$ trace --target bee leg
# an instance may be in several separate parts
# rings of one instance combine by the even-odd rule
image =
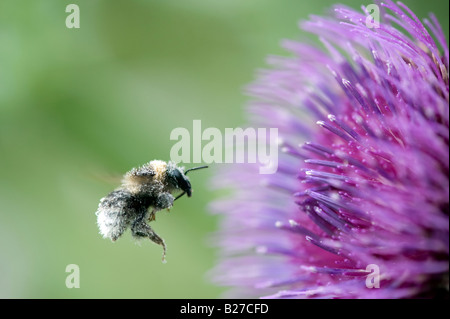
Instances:
[[[152,210],[150,214],[149,213],[148,221],[155,221],[156,219],[156,210]]]
[[[152,230],[148,237],[150,240],[157,244],[162,246],[163,248],[163,253],[162,262],[165,263],[166,263],[166,258],[165,260],[166,252],[166,246],[164,240],[159,236]]]
[[[166,209],[170,209],[173,205],[174,200],[175,200],[172,194],[165,192],[163,192],[157,197],[156,202],[154,207],[158,210]]]
[[[139,217],[133,224],[131,228],[132,234],[134,237],[139,238],[146,237],[148,238],[155,243],[162,246],[163,248],[163,256],[162,260],[165,264],[166,248],[166,246],[164,240],[154,232],[152,228],[143,220],[143,217]]]

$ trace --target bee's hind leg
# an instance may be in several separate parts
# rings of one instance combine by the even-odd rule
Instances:
[[[142,218],[138,218],[132,225],[131,229],[133,237],[138,238],[148,237],[150,240],[157,244],[162,246],[163,248],[163,256],[162,260],[165,264],[166,260],[165,261],[166,252],[166,246],[164,241],[160,236],[156,234],[153,230],[145,221],[143,217]]]

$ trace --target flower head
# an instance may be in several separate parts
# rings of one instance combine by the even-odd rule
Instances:
[[[282,45],[292,53],[292,57],[269,57],[270,69],[259,72],[257,79],[247,90],[253,98],[248,107],[251,126],[277,127],[281,138],[278,171],[272,175],[260,175],[254,165],[236,165],[219,172],[215,180],[220,187],[232,188],[232,195],[213,204],[212,210],[223,215],[221,229],[216,238],[222,257],[212,274],[215,282],[232,287],[228,296],[306,298],[397,298],[432,297],[442,293],[448,294],[449,246],[449,52],[443,32],[434,16],[422,23],[405,5],[389,1],[380,4],[382,20],[378,28],[368,28],[365,7],[361,13],[340,5],[335,7],[333,17],[314,16],[300,24],[302,28],[318,36],[324,48],[287,40]],[[375,280],[379,280],[380,288],[374,287]]]

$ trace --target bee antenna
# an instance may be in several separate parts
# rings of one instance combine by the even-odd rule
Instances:
[[[178,199],[183,196],[186,192],[183,192],[175,198],[174,201]]]
[[[191,171],[201,169],[208,168],[208,166],[201,166],[197,167],[191,168],[185,171],[184,173],[186,176],[188,172]]]

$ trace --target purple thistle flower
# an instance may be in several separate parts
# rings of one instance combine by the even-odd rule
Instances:
[[[250,127],[277,127],[281,138],[278,171],[271,175],[260,175],[256,165],[245,164],[228,167],[218,173],[214,181],[217,187],[232,189],[231,196],[213,203],[212,210],[222,215],[221,231],[213,237],[221,252],[220,261],[212,272],[213,281],[231,287],[226,296],[239,297],[302,298],[406,298],[448,296],[449,281],[449,52],[443,31],[434,15],[422,23],[405,5],[389,1],[380,4],[382,20],[378,29],[366,26],[367,13],[364,7],[361,13],[340,5],[334,8],[334,17],[314,16],[300,24],[302,28],[319,36],[325,50],[312,45],[286,40],[283,45],[293,57],[269,57],[270,70],[260,71],[257,79],[247,90],[254,98],[249,105]],[[379,270],[380,288],[369,288],[366,281],[372,273],[368,265],[375,265]]]

